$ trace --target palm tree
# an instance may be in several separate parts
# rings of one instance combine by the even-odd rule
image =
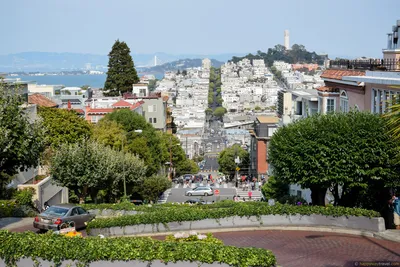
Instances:
[[[388,104],[389,107],[387,111],[383,116],[387,120],[387,124],[389,128],[389,132],[395,139],[400,140],[400,98],[395,96],[392,100],[388,100],[389,106]],[[390,88],[399,89],[400,89],[400,86],[390,86]]]

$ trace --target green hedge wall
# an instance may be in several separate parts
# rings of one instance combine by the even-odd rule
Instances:
[[[234,216],[246,217],[250,216],[273,215],[293,215],[297,214],[304,215],[310,215],[315,214],[338,217],[341,216],[354,216],[379,217],[379,213],[373,211],[355,208],[337,207],[327,206],[329,207],[315,206],[297,206],[277,203],[273,206],[269,206],[268,203],[260,202],[248,202],[230,203],[226,202],[224,207],[222,204],[218,207],[211,205],[182,206],[178,207],[155,208],[150,212],[146,212],[135,215],[129,215],[106,218],[98,218],[88,223],[88,229],[93,228],[98,228],[119,227],[131,225],[144,224],[155,224],[172,222],[195,221],[206,219],[216,219]]]
[[[87,263],[100,260],[111,261],[119,260],[124,261],[134,260],[147,261],[161,260],[165,262],[188,261],[194,261],[204,263],[211,263],[215,262],[224,263],[234,266],[275,266],[276,259],[272,252],[267,250],[256,248],[240,248],[211,243],[197,242],[171,242],[154,240],[150,238],[129,237],[111,238],[105,238],[93,237],[81,238],[77,237],[73,238],[66,237],[50,233],[39,235],[31,232],[19,233],[11,233],[7,231],[0,231],[0,239],[2,243],[0,247],[0,258],[4,260],[9,267],[23,257],[47,260],[59,265],[64,260],[75,260],[82,263]]]

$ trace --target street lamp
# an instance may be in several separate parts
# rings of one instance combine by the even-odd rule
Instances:
[[[125,158],[123,161],[123,180],[124,196],[125,201],[127,197],[126,189],[126,185],[125,168]],[[135,130],[128,132],[125,133],[125,138],[126,136],[126,135],[133,132],[138,133],[139,133],[139,134],[143,132],[143,130],[139,129],[137,130]],[[122,142],[122,151],[124,154],[125,156],[124,145],[124,140],[126,139],[123,139]]]

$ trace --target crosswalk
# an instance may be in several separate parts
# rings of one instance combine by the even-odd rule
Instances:
[[[251,191],[252,193],[252,200],[260,200],[262,196],[262,194],[260,190],[251,190],[247,191],[242,189],[243,188],[237,188],[236,193],[239,197],[239,198],[241,201],[244,197],[247,202],[249,199],[248,192]]]
[[[159,199],[158,202],[159,203],[163,204],[164,202],[165,204],[171,191],[171,189],[167,189],[162,195]]]
[[[193,183],[189,184],[175,184],[174,187],[175,189],[182,188],[194,188],[200,186],[210,186],[209,184],[205,183]],[[216,188],[231,188],[232,186],[225,183],[223,184],[215,184],[211,187]]]

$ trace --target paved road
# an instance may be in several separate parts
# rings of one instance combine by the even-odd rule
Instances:
[[[206,196],[208,197],[200,196],[185,196],[185,192],[191,189],[187,188],[172,188],[168,197],[167,202],[185,202],[186,200],[193,199],[200,199],[200,198],[208,202],[216,201],[228,199],[232,199],[236,192],[236,189],[232,188],[218,188],[220,192],[219,196],[213,195],[215,196]]]
[[[246,231],[236,232],[214,233],[214,236],[222,240],[225,245],[231,245],[241,247],[255,247],[269,249],[276,255],[279,266],[286,267],[354,267],[355,261],[398,261],[399,265],[381,265],[384,266],[400,266],[400,249],[399,243],[377,239],[344,234],[304,231],[289,231],[269,230],[267,231]],[[165,237],[153,237],[161,240]],[[367,266],[379,266],[377,265],[364,265]]]
[[[218,161],[216,156],[210,156],[206,155],[204,158],[205,162],[203,169],[205,171],[209,170],[218,171],[219,166]]]

